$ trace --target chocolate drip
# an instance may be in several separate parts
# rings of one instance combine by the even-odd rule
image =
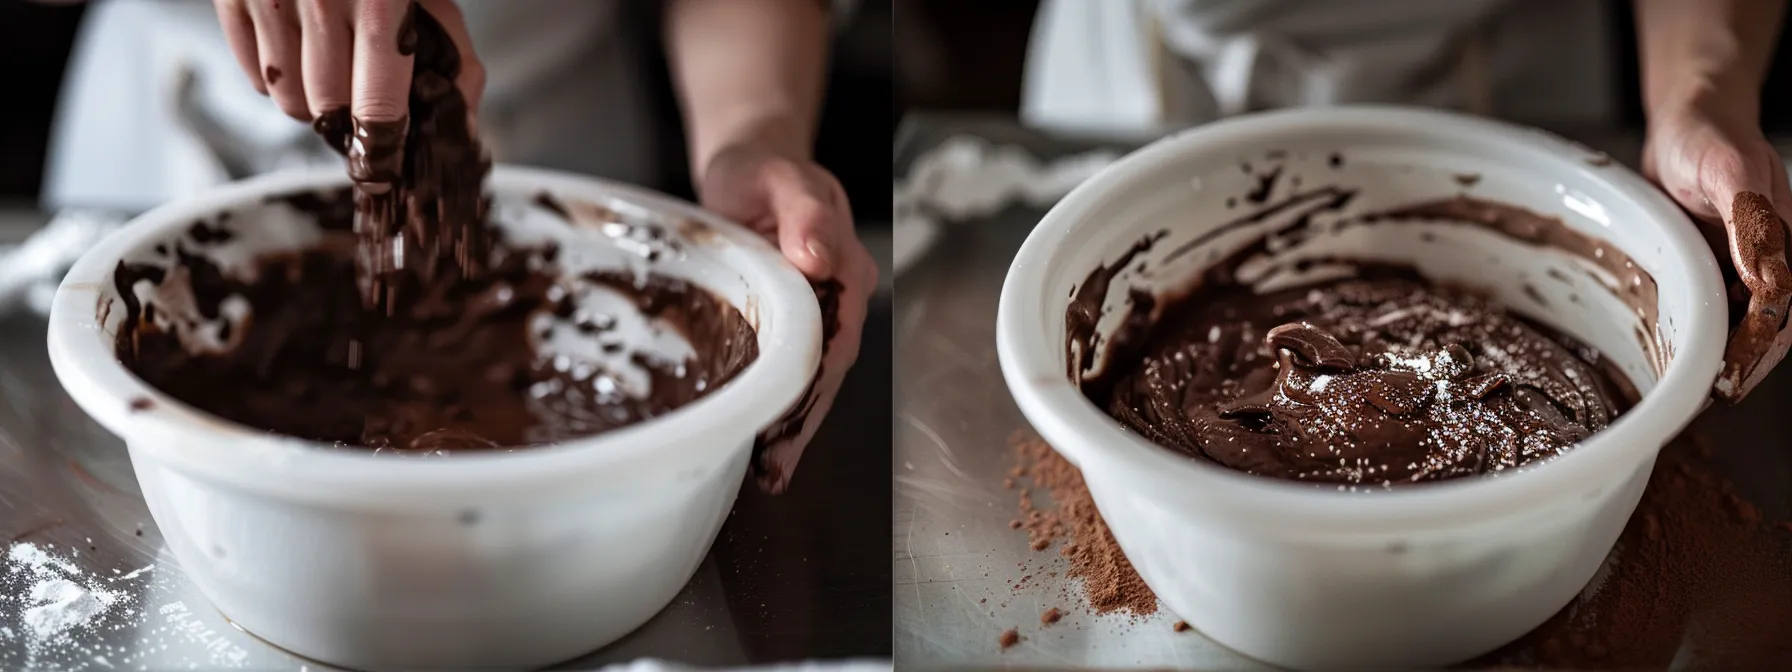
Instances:
[[[358,186],[358,213],[355,227],[360,239],[356,267],[364,306],[393,314],[400,302],[415,296],[442,274],[477,278],[490,254],[491,234],[484,222],[488,201],[481,190],[491,163],[472,126],[468,101],[454,84],[461,70],[460,53],[441,24],[427,11],[412,4],[398,42],[401,53],[414,54],[408,117],[394,121],[356,119],[340,108],[317,117],[313,127],[333,147],[347,156],[349,174]]]

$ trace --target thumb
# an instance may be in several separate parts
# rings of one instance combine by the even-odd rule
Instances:
[[[765,185],[772,215],[776,222],[778,244],[785,257],[812,280],[831,279],[837,267],[839,214],[829,191],[803,174],[800,167],[790,165],[786,168],[768,173]]]

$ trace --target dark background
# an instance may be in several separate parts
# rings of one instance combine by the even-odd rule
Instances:
[[[900,0],[897,22],[902,44],[896,56],[898,86],[893,104],[897,118],[909,109],[977,110],[1017,112],[1020,100],[1022,63],[1037,0]],[[1625,125],[1640,130],[1643,124],[1638,76],[1632,3],[1628,0],[1601,0],[1616,19],[1609,24],[1617,33],[1613,42],[1620,53],[1614,77],[1619,78]],[[1783,36],[1763,94],[1763,124],[1769,133],[1792,131],[1792,94],[1775,94],[1792,90],[1792,50],[1784,46],[1789,41]]]

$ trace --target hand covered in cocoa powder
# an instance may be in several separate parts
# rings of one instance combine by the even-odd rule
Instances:
[[[776,243],[786,258],[813,282],[822,305],[825,344],[820,372],[792,412],[763,432],[756,443],[753,467],[762,488],[775,493],[784,490],[804,449],[830,408],[847,371],[856,359],[868,303],[877,281],[877,265],[855,233],[850,207],[842,186],[827,170],[805,158],[788,156],[758,143],[740,143],[718,150],[701,175],[699,190],[702,206],[762,233]],[[829,304],[834,303],[835,315],[829,316]]]
[[[418,4],[441,24],[459,50],[459,71],[455,83],[466,99],[471,113],[484,89],[485,72],[474,53],[462,14],[452,0],[213,0],[218,17],[237,60],[257,90],[270,97],[289,117],[308,122],[346,107],[357,122],[391,124],[407,117],[417,39],[411,25]]]
[[[1721,400],[1738,402],[1783,359],[1792,343],[1792,329],[1787,328],[1788,303],[1792,303],[1792,269],[1787,268],[1785,214],[1792,213],[1792,197],[1784,161],[1765,139],[1754,110],[1731,110],[1714,104],[1691,103],[1651,115],[1643,158],[1643,171],[1698,220],[1720,261],[1729,260],[1726,277],[1730,284],[1731,336],[1715,389]]]

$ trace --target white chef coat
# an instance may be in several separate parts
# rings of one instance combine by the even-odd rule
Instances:
[[[1615,64],[1605,6],[1591,0],[1043,0],[1035,23],[1026,64],[1022,116],[1029,124],[1073,132],[1135,134],[1158,133],[1244,112],[1288,106],[1375,102],[1415,104],[1464,110],[1547,127],[1612,123],[1616,118]]]
[[[235,177],[298,165],[342,165],[307,126],[285,116],[270,99],[257,93],[231,55],[210,0],[94,0],[78,37],[54,123],[42,199],[46,208],[85,207],[137,212],[172,199],[197,194]],[[481,135],[497,162],[550,167],[642,184],[659,176],[669,149],[655,146],[659,124],[676,120],[654,118],[645,94],[649,75],[633,59],[632,36],[619,29],[620,0],[459,0],[474,46],[488,73],[480,114]],[[836,26],[852,10],[852,1],[834,0]]]

